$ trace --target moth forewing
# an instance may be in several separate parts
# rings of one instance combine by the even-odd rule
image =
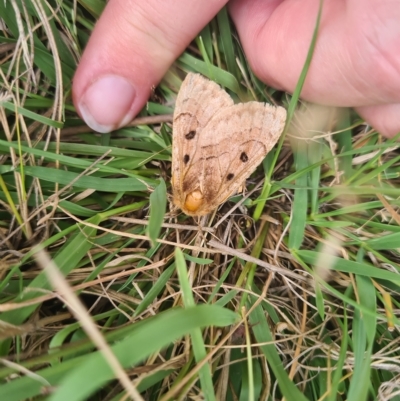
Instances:
[[[277,108],[257,102],[251,102],[243,104],[238,104],[222,110],[209,122],[202,133],[201,148],[201,153],[208,162],[204,173],[205,180],[209,185],[205,185],[204,196],[205,200],[215,208],[238,190],[243,183],[254,171],[275,144],[283,129],[284,121],[276,125],[276,119],[281,117],[281,111],[277,112]]]
[[[213,116],[216,110],[220,110],[233,104],[233,102],[229,95],[215,83],[198,74],[193,74],[189,73],[183,82],[177,97],[174,114],[173,123],[172,177],[172,182],[174,202],[178,207],[183,208],[187,194],[183,190],[185,179],[187,180],[188,173],[193,167],[193,160],[199,148],[198,143],[202,130]]]
[[[256,168],[275,144],[283,130],[286,118],[285,108],[272,106],[257,102],[233,105],[232,98],[215,83],[195,74],[188,74],[182,85],[178,97],[174,115],[173,152],[172,168],[173,174],[172,184],[174,204],[190,215],[205,215],[212,211],[239,189],[246,179]]]

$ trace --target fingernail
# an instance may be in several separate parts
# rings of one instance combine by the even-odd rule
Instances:
[[[134,116],[132,108],[136,93],[135,89],[129,81],[122,77],[114,75],[108,75],[101,78],[94,82],[86,91],[79,102],[78,107],[81,115],[87,125],[95,131],[102,133],[107,133],[120,127],[126,124],[132,120]]]

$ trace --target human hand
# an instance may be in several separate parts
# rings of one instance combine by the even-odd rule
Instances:
[[[224,0],[203,1],[110,0],[93,32],[74,77],[73,88],[73,99],[79,113],[91,128],[100,132],[108,132],[127,124],[142,108],[150,95],[152,87],[158,84],[169,67],[199,32],[228,1]],[[350,0],[342,2],[335,0],[325,0],[316,49],[302,92],[301,97],[309,101],[326,105],[354,107],[359,114],[379,132],[390,137],[400,131],[400,12],[400,3],[387,0]],[[304,64],[315,24],[319,3],[314,0],[230,0],[229,8],[251,67],[257,76],[266,83],[277,88],[293,92]]]

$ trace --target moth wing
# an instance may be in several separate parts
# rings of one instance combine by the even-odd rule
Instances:
[[[233,105],[233,101],[227,93],[216,83],[205,78],[199,74],[189,73],[183,82],[179,91],[176,102],[173,120],[173,140],[172,163],[172,183],[175,202],[180,206],[184,201],[183,180],[192,166],[192,160],[194,160],[200,151],[199,142],[204,128],[218,111]]]
[[[233,194],[254,171],[278,140],[284,128],[286,117],[286,110],[281,107],[276,107],[258,102],[250,102],[234,105],[221,110],[212,118],[203,130],[201,136],[200,150],[193,161],[193,168],[185,178],[188,182],[195,180],[194,172],[201,177],[200,181],[204,186],[200,188],[204,198],[204,204],[208,209],[198,213],[205,214],[211,211]],[[188,192],[194,188],[187,188]]]

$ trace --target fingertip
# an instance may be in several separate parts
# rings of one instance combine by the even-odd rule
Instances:
[[[229,5],[229,10],[238,32],[249,63],[256,76],[270,85],[282,89],[289,90],[295,87],[299,74],[296,62],[286,63],[289,58],[296,59],[305,57],[307,46],[304,51],[299,45],[289,56],[293,42],[287,39],[294,30],[300,31],[296,37],[301,38],[304,33],[297,14],[294,28],[292,19],[295,13],[294,9],[307,6],[301,6],[296,2],[280,0],[271,0],[267,1],[261,0],[233,0]],[[312,27],[308,28],[312,33]]]
[[[105,75],[92,83],[82,94],[77,101],[76,106],[79,113],[89,127],[98,132],[106,133],[116,129],[126,124],[131,121],[138,111],[135,107],[136,91],[131,82],[123,77],[112,75]]]
[[[391,138],[397,135],[400,131],[400,104],[384,104],[380,105],[359,107],[356,110],[360,116],[378,132],[382,135],[388,138]]]

